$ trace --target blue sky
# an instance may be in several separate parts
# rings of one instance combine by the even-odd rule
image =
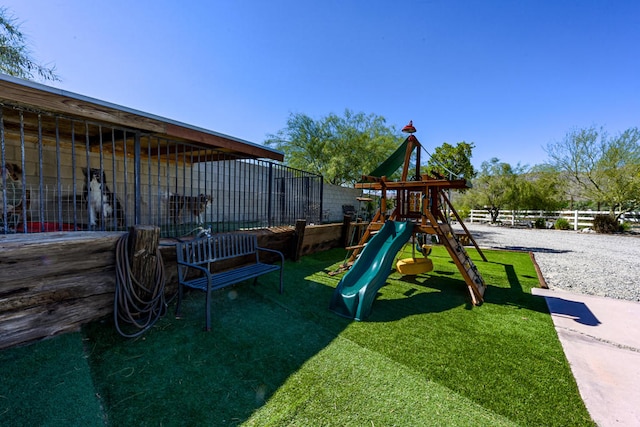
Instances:
[[[562,139],[570,130],[596,125],[613,134],[640,125],[640,2],[633,0],[428,1],[330,0],[218,0],[202,1],[126,0],[6,0],[1,3],[15,16],[28,39],[32,56],[40,63],[55,65],[62,82],[46,83],[55,87],[259,143],[285,126],[290,113],[303,113],[318,119],[330,113],[342,114],[345,109],[379,115],[400,129],[411,119],[419,132],[415,134],[429,152],[444,142],[475,142],[472,162],[476,167],[493,156],[512,164],[533,165],[546,161],[545,145]]]

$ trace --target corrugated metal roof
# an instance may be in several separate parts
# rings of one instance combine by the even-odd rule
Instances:
[[[259,157],[282,161],[285,153],[265,146],[228,135],[152,114],[90,97],[7,75],[0,73],[0,100],[5,100],[47,111],[94,119],[136,128],[170,138],[179,138],[201,146],[214,148],[219,147],[231,152],[250,157]]]

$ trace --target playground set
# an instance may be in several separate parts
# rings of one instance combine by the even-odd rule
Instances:
[[[470,184],[465,179],[446,179],[438,174],[420,174],[420,164],[421,144],[413,134],[417,129],[410,123],[401,130],[409,135],[398,149],[370,174],[362,177],[362,181],[355,187],[375,191],[381,196],[379,208],[363,233],[357,245],[347,247],[348,253],[342,268],[348,270],[340,281],[332,296],[329,308],[339,315],[361,321],[369,315],[378,291],[384,284],[392,269],[395,256],[407,242],[412,241],[414,257],[397,261],[396,268],[401,274],[414,275],[432,271],[432,261],[427,258],[430,248],[426,241],[426,236],[436,236],[437,241],[445,247],[462,275],[470,293],[472,304],[478,305],[482,304],[486,285],[477,268],[470,258],[461,241],[466,240],[473,244],[483,260],[488,261],[453,206],[447,194],[447,190],[469,188]],[[457,235],[450,225],[450,216],[445,213],[447,208],[465,232]],[[396,192],[396,203],[394,209],[388,214],[387,209],[388,192]],[[399,169],[403,165],[400,181],[392,181],[387,178]],[[414,150],[416,151],[415,162],[415,173],[410,177],[411,159]],[[424,258],[415,258],[416,247]]]

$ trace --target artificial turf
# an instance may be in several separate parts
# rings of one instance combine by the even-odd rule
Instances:
[[[0,425],[16,427],[51,426],[105,426],[99,397],[96,392],[91,376],[88,359],[83,349],[82,336],[79,332],[62,335],[26,346],[0,351]]]
[[[254,288],[249,282],[214,293],[211,332],[204,332],[204,293],[190,292],[184,303],[182,320],[174,318],[172,307],[154,328],[138,339],[124,339],[115,332],[110,318],[86,326],[81,334],[70,334],[24,347],[0,352],[3,389],[0,393],[0,418],[10,425],[94,425],[96,421],[111,425],[158,425],[345,426],[484,425],[576,426],[593,425],[581,399],[543,299],[531,295],[530,288],[538,285],[534,268],[527,253],[484,251],[489,262],[482,262],[474,251],[469,251],[488,285],[483,306],[472,306],[465,284],[444,248],[433,248],[434,272],[412,277],[402,277],[394,270],[374,303],[371,316],[362,323],[336,316],[327,306],[341,275],[328,275],[344,258],[344,250],[333,250],[285,263],[285,294],[277,293],[277,274],[262,277]],[[47,381],[42,373],[58,359],[72,368],[63,369],[66,385],[73,381],[73,410],[63,411],[54,396],[58,380]],[[47,409],[30,415],[30,401],[18,401],[34,381],[47,391],[36,403]],[[61,414],[82,412],[81,423],[66,422]],[[31,353],[50,354],[50,358],[37,358],[26,363],[22,358]]]

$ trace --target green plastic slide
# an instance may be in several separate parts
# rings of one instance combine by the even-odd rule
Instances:
[[[334,291],[330,304],[330,309],[339,315],[357,320],[362,320],[369,316],[374,301],[378,290],[385,284],[387,278],[391,271],[396,254],[409,239],[413,232],[413,222],[403,222],[387,221],[366,245],[352,266],[342,278]]]

